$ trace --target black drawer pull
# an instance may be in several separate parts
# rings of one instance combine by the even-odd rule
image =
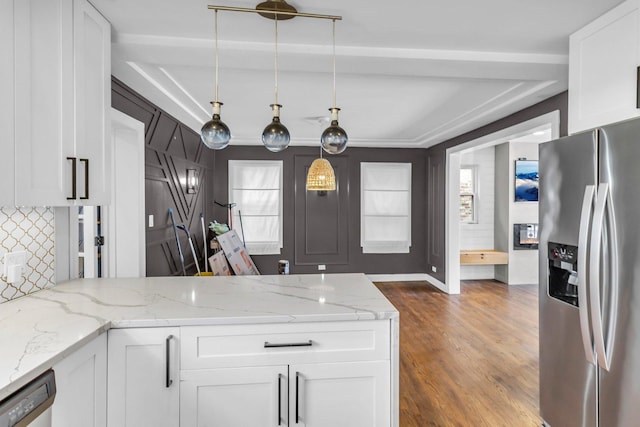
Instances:
[[[264,348],[271,348],[292,347],[305,347],[312,346],[313,344],[312,340],[308,340],[307,342],[287,343],[270,343],[265,341],[264,346]]]

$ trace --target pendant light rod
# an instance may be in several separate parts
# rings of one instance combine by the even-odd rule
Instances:
[[[274,61],[274,80],[275,104],[278,105],[278,21],[279,20],[275,19],[275,38]]]
[[[283,15],[297,17],[301,17],[321,19],[342,20],[342,16],[327,15],[296,12],[278,11],[259,10],[255,9],[248,8],[232,7],[226,6],[208,5],[208,9],[218,11],[244,12],[251,13],[269,13],[275,15]],[[279,19],[275,19],[276,21]]]
[[[215,102],[218,103],[219,82],[219,78],[218,73],[219,75],[218,54],[218,10],[215,10],[215,21],[214,25],[215,29]]]
[[[335,110],[337,104],[336,99],[336,44],[335,29],[336,19],[332,20],[332,29],[333,51],[333,107]]]

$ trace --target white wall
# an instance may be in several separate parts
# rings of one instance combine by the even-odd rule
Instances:
[[[495,246],[497,250],[506,251],[509,255],[509,264],[496,266],[495,278],[510,285],[529,284],[538,284],[538,250],[513,250],[513,224],[520,223],[538,223],[538,202],[514,202],[514,189],[515,181],[514,177],[515,161],[520,158],[538,160],[538,144],[522,142],[509,142],[497,146],[495,158],[496,163],[495,230]]]
[[[509,241],[508,232],[509,228],[510,196],[509,192],[510,188],[509,181],[509,143],[504,143],[495,147],[495,232],[494,236],[495,242],[495,249],[501,251],[509,253]],[[497,265],[495,268],[495,279],[508,284],[509,275],[508,277],[509,270],[508,265]]]
[[[477,166],[477,222],[472,224],[460,223],[460,249],[494,249],[495,171],[495,147],[489,147],[482,149],[461,153],[461,166]],[[460,270],[460,280],[489,279],[494,279],[494,265],[461,265]]]

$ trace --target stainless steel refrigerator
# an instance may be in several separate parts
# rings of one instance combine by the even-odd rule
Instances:
[[[540,221],[540,293],[539,297],[540,333],[540,409],[543,420],[550,427],[640,427],[640,119],[615,124],[540,145]]]

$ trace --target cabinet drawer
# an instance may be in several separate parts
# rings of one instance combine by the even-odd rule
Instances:
[[[250,325],[194,326],[181,328],[181,370],[225,367],[269,365],[279,364],[377,360],[389,359],[390,351],[390,324],[388,320],[375,321],[330,322],[316,323]]]

